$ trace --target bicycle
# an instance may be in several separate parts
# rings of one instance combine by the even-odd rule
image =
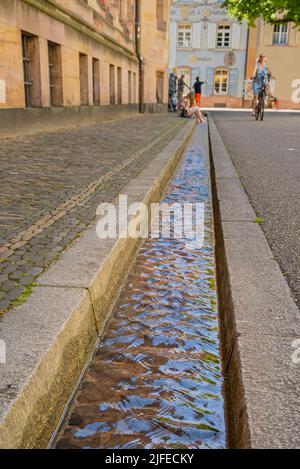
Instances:
[[[255,118],[257,122],[260,118],[260,121],[263,121],[264,117],[265,104],[266,94],[265,90],[266,88],[266,83],[264,83],[263,87],[258,96],[257,102],[255,110]]]
[[[258,96],[255,111],[255,118],[257,122],[258,120],[263,121],[264,117],[265,109],[265,105],[267,93],[266,92],[266,87],[268,86],[270,81],[271,75],[268,75],[264,80],[262,89],[261,90]]]

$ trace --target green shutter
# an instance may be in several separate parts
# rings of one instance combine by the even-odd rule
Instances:
[[[238,76],[239,72],[238,68],[232,68],[229,72],[229,95],[232,96],[237,96],[238,88]]]

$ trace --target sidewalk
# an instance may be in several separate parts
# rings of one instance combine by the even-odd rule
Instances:
[[[261,125],[248,115],[240,113],[226,114],[215,111],[213,115],[218,129],[246,190],[251,203],[258,217],[263,219],[262,228],[275,258],[278,262],[298,306],[300,308],[300,276],[299,272],[300,256],[300,213],[299,209],[300,191],[300,114],[269,114]]]
[[[0,228],[1,245],[0,250],[1,265],[0,272],[0,311],[4,311],[25,301],[37,279],[60,255],[94,220],[97,206],[101,203],[111,201],[131,179],[138,175],[142,170],[172,139],[186,122],[175,119],[173,115],[146,115],[141,117],[61,131],[42,133],[34,135],[1,140],[0,157],[2,170]]]

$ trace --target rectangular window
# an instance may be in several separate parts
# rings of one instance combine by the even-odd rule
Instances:
[[[62,81],[61,53],[60,45],[56,44],[48,41],[48,50],[49,72],[49,76],[50,98],[50,106],[63,106]]]
[[[177,47],[180,48],[191,48],[192,46],[192,25],[188,24],[180,24],[182,25],[178,25],[177,38]]]
[[[94,58],[93,57],[92,63],[93,83],[93,104],[96,105],[100,105],[100,64],[98,59]]]
[[[231,26],[229,25],[218,25],[217,34],[217,47],[220,48],[229,48],[231,45]]]
[[[31,37],[24,34],[22,34],[22,46],[23,64],[24,80],[25,102],[26,107],[30,107],[31,103],[31,98],[30,100],[31,94],[31,89],[32,83],[29,71],[30,58],[29,51],[29,42]]]
[[[22,33],[22,53],[23,63],[24,85],[25,103],[26,107],[41,107],[41,92],[40,69],[40,63],[39,50],[38,39],[36,36],[30,35],[26,33]]]
[[[120,105],[122,104],[122,69],[119,67],[118,66],[117,73],[117,104]]]
[[[156,77],[156,82],[157,80],[156,87],[157,103],[163,103],[164,97],[164,73],[162,72],[157,72]]]
[[[125,0],[119,0],[119,21],[121,22],[125,20]]]
[[[80,53],[79,55],[80,73],[80,101],[82,106],[85,106],[89,104],[89,99],[88,78],[88,56]]]
[[[110,65],[109,81],[110,85],[110,103],[111,105],[115,105],[115,67],[114,65]]]
[[[137,74],[135,73],[133,73],[133,102],[136,103],[137,101]]]
[[[163,32],[165,32],[167,28],[166,18],[165,17],[165,8],[166,8],[165,4],[165,0],[156,0],[157,6],[156,5],[157,15],[157,29]]]
[[[132,72],[130,71],[128,71],[128,103],[131,104],[132,102]]]
[[[288,43],[288,24],[286,23],[282,24],[278,24],[274,25],[273,36],[273,44],[276,45],[287,45]]]

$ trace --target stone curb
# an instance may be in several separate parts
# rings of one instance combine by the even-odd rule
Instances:
[[[209,115],[209,134],[216,244],[217,276],[225,389],[228,448],[300,448],[300,363],[296,364],[292,357],[295,350],[295,341],[300,339],[300,318],[299,311],[291,295],[289,288],[260,227],[255,221],[255,215],[232,162],[215,125],[213,118]]]
[[[0,364],[0,448],[45,448],[58,423],[67,402],[89,357],[93,351],[96,339],[103,330],[108,319],[122,283],[126,278],[141,242],[137,239],[101,240],[96,236],[96,223],[93,224],[61,257],[46,273],[39,278],[39,285],[25,304],[10,311],[0,319],[0,338],[6,343],[6,365]],[[123,189],[122,193],[128,195],[128,202],[142,202],[148,205],[159,201],[194,129],[195,121],[188,121],[182,130],[145,169]]]

